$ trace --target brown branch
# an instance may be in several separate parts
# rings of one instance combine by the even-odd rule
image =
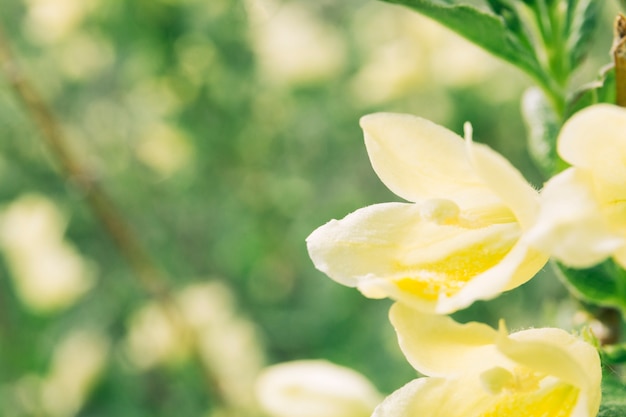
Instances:
[[[162,304],[174,326],[181,330],[181,337],[186,338],[193,345],[195,359],[200,360],[198,336],[182,316],[173,294],[164,276],[145,251],[120,212],[93,175],[73,157],[59,122],[45,102],[23,74],[11,52],[9,45],[0,26],[0,74],[4,74],[10,86],[38,128],[42,139],[57,163],[63,177],[80,191],[84,195],[89,207],[113,242],[119,252],[127,261],[143,290]],[[204,364],[205,380],[210,394],[217,406],[230,408],[220,383],[213,371],[209,369],[208,364]]]
[[[89,207],[117,248],[120,253],[127,261],[143,289],[151,295],[161,298],[168,292],[165,279],[149,257],[112,201],[91,173],[74,158],[68,146],[67,141],[57,120],[48,106],[23,74],[11,52],[9,45],[0,27],[0,71],[6,78],[16,97],[20,100],[28,114],[37,126],[41,137],[50,153],[56,161],[62,176],[83,194]]]
[[[616,104],[622,107],[626,107],[626,17],[620,13],[617,17],[614,24],[614,37],[613,46],[611,51],[613,56],[615,69],[616,91]]]

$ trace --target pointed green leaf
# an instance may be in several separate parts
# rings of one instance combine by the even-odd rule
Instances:
[[[525,93],[522,100],[522,113],[527,127],[528,135],[527,139],[529,152],[533,160],[543,173],[548,177],[557,172],[560,167],[560,159],[557,154],[556,149],[556,141],[560,126],[560,122],[558,117],[547,99],[540,89],[536,88],[530,88]]]
[[[569,51],[570,63],[570,68],[576,68],[588,51],[591,44],[591,39],[596,25],[599,6],[602,3],[595,0],[578,0],[573,7],[567,8],[567,22],[565,35],[567,38],[566,50]]]
[[[602,402],[597,417],[622,417],[626,416],[626,386],[614,376],[610,374],[606,374],[603,376],[602,387]]]
[[[560,263],[554,262],[557,271],[568,287],[577,297],[584,301],[602,306],[610,306],[615,307],[621,310],[622,314],[626,313],[626,272],[612,260],[608,260],[589,269],[575,269],[567,267]]]
[[[603,364],[617,364],[626,363],[626,345],[622,344],[617,344],[615,345],[609,345],[603,346],[600,352],[602,359]]]
[[[469,5],[450,5],[447,1],[439,0],[382,0],[392,3],[403,5],[435,20],[491,53],[515,65],[528,73],[536,79],[545,81],[545,75],[533,51],[523,44],[514,32],[510,31],[501,17],[494,14],[484,12]],[[460,67],[459,72],[464,70]]]
[[[566,118],[572,115],[576,112],[591,105],[599,103],[615,103],[616,98],[615,70],[612,64],[601,70],[600,74],[598,79],[583,86],[573,93],[568,100],[566,111]]]

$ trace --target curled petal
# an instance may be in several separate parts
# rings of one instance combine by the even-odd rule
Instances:
[[[496,330],[484,324],[476,322],[461,324],[446,316],[426,314],[420,312],[401,303],[395,303],[390,310],[390,320],[396,331],[401,349],[409,362],[416,370],[425,375],[440,377],[456,376],[469,372],[479,372],[483,370],[508,363],[506,359],[497,353],[495,343],[498,334]]]
[[[586,398],[576,387],[560,382],[551,381],[535,390],[511,390],[507,388],[497,393],[489,393],[480,378],[467,375],[457,379],[435,378],[419,378],[410,382],[385,399],[376,409],[371,417],[413,417],[417,416],[466,417],[542,416],[549,417],[596,417],[598,407],[592,413],[586,405]]]
[[[562,330],[550,328],[524,330],[509,335],[502,323],[499,331],[475,322],[460,324],[447,317],[420,313],[397,302],[391,309],[390,316],[397,333],[401,348],[409,361],[417,370],[428,376],[411,382],[386,399],[373,414],[378,417],[436,415],[458,417],[535,416],[593,417],[598,413],[601,397],[601,366],[599,356],[595,348]]]
[[[577,113],[565,123],[558,138],[557,149],[562,158],[574,166],[592,171],[594,179],[594,186],[601,201],[626,201],[626,109],[614,105],[604,104],[598,104],[584,109]]]
[[[427,416],[464,417],[479,417],[484,410],[492,403],[491,399],[485,396],[482,387],[478,384],[461,379],[452,381],[444,378],[419,378],[410,382],[387,397],[376,409],[371,417],[404,417]]]
[[[589,267],[602,261],[625,244],[624,238],[613,232],[595,196],[592,179],[588,172],[577,168],[569,168],[551,179],[545,186],[541,194],[541,210],[536,224],[527,233],[524,238],[529,244],[546,253],[551,254],[568,266],[579,268]]]
[[[447,313],[470,304],[477,299],[491,298],[510,286],[512,280],[522,281],[517,272],[524,272],[526,281],[544,264],[530,263],[535,268],[531,273],[521,266],[527,254],[521,249],[511,251],[520,237],[517,223],[466,225],[452,202],[445,200],[431,200],[423,204],[389,203],[374,205],[360,209],[340,220],[334,220],[319,228],[307,238],[309,253],[316,267],[335,280],[345,285],[358,287],[366,296],[375,298],[388,296],[408,303],[426,312]]]
[[[615,151],[626,148],[626,109],[611,104],[598,104],[584,109],[578,112],[565,123],[560,133],[558,141],[558,151],[562,158],[571,164],[583,168],[593,168],[595,159],[612,159],[615,155]]]
[[[552,376],[579,389],[584,397],[584,403],[590,416],[595,415],[600,405],[600,385],[602,376],[599,356],[595,348],[561,329],[551,328],[541,328],[521,331],[510,335],[501,330],[497,343],[498,350],[512,361],[535,372]]]
[[[473,170],[468,161],[462,138],[447,129],[427,120],[412,115],[391,113],[377,113],[362,117],[360,123],[363,129],[367,150],[373,167],[379,177],[392,192],[409,201],[416,202],[433,198],[448,198],[452,196],[462,209],[475,206],[493,204],[497,200]]]
[[[547,257],[529,248],[520,238],[537,215],[537,194],[506,160],[487,147],[473,144],[468,136],[466,143],[456,134],[427,120],[404,114],[379,113],[363,117],[361,121],[368,153],[375,171],[390,189],[413,204],[392,203],[375,205],[358,210],[341,220],[333,220],[314,231],[307,239],[309,253],[316,267],[340,283],[357,288],[366,296],[374,298],[390,297],[407,303],[425,312],[444,314],[466,307],[478,299],[489,299],[530,279],[547,262]]]
[[[369,417],[379,400],[380,395],[374,386],[362,375],[351,369],[340,366],[324,360],[301,360],[282,363],[268,367],[260,374],[256,385],[256,395],[260,405],[269,416],[276,417]]]
[[[496,265],[473,278],[457,293],[450,297],[441,298],[436,312],[440,314],[448,314],[469,306],[476,300],[489,300],[504,292],[520,286],[531,279],[547,262],[548,256],[528,247],[527,243],[519,240],[507,255]]]
[[[467,150],[473,169],[492,192],[496,194],[502,201],[514,213],[522,228],[526,229],[534,223],[539,209],[539,193],[529,185],[520,172],[503,157],[487,146],[474,143],[468,135],[467,142]]]
[[[333,220],[315,230],[307,239],[309,255],[318,269],[340,283],[348,286],[355,287],[365,278],[373,276],[385,276],[390,272],[400,242],[405,241],[420,220],[418,207],[412,204],[400,203],[384,203],[370,206],[360,209],[350,214],[341,220]]]

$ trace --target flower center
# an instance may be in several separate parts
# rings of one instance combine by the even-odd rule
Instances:
[[[450,297],[462,289],[471,279],[500,263],[517,241],[519,234],[517,223],[494,225],[481,229],[463,230],[460,234],[461,244],[448,248],[440,254],[437,250],[435,242],[427,247],[413,248],[404,261],[396,265],[399,277],[393,281],[401,291],[410,293],[420,298],[433,301],[442,296]],[[431,252],[438,252],[434,257],[439,259],[428,259]]]
[[[484,388],[493,395],[493,403],[478,417],[497,417],[501,416],[514,417],[540,416],[545,417],[569,417],[575,406],[579,393],[579,389],[571,385],[537,373],[524,368],[515,369],[512,373],[505,369],[498,367],[485,372],[481,376]]]

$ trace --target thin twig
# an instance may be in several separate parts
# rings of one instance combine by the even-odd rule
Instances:
[[[105,191],[85,167],[80,164],[72,155],[59,123],[47,105],[23,74],[11,52],[9,45],[0,27],[0,72],[4,75],[13,91],[35,123],[46,146],[57,162],[62,175],[84,195],[87,203],[95,216],[100,222],[120,253],[128,262],[143,289],[153,296],[163,297],[167,290],[166,280],[144,250],[127,223]]]
[[[0,26],[0,73],[4,75],[13,91],[37,126],[45,144],[57,162],[62,175],[82,193],[95,216],[100,222],[120,253],[127,261],[138,280],[142,289],[162,303],[172,323],[182,332],[181,336],[189,341],[193,348],[195,358],[200,359],[198,335],[182,316],[174,295],[168,285],[165,277],[145,251],[120,212],[105,191],[86,168],[74,158],[67,144],[67,140],[59,123],[53,113],[22,72],[12,54],[8,43]],[[208,365],[204,363],[205,379],[209,392],[217,407],[230,407],[219,381]]]
[[[616,104],[622,107],[626,107],[626,17],[620,13],[617,17],[614,24],[614,38],[612,51],[615,67],[616,97]]]

